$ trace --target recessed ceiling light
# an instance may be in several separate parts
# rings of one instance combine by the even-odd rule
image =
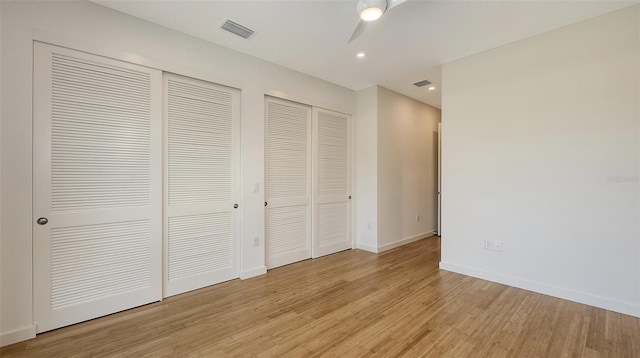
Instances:
[[[436,89],[436,87],[434,86],[432,86],[427,89],[430,91],[432,91]]]
[[[355,55],[359,58],[363,58],[365,57],[365,53],[364,52],[360,52]]]

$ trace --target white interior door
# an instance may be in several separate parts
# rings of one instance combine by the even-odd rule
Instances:
[[[311,107],[274,98],[267,97],[265,101],[266,123],[266,156],[265,160],[266,178],[266,235],[267,267],[272,268],[303,260],[311,257],[311,113]]]
[[[165,297],[232,279],[238,277],[238,262],[239,210],[237,206],[239,195],[239,163],[240,157],[239,144],[240,94],[239,90],[202,81],[164,73],[165,112],[165,191],[164,230],[165,250],[164,257]]]
[[[351,225],[351,116],[325,109],[313,108],[313,143],[314,173],[313,206],[314,206],[313,257],[317,257],[352,248]]]
[[[34,282],[35,315],[38,333],[155,301],[161,300],[162,155],[161,72],[156,70],[40,43],[35,43],[34,52],[33,176],[34,192],[33,200]]]

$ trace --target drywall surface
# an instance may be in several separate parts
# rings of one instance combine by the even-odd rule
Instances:
[[[508,284],[621,312],[640,316],[639,141],[639,91],[640,59],[638,6],[634,6],[444,65],[443,119],[442,252],[441,268]],[[483,249],[484,240],[502,240],[502,253]]]
[[[378,199],[377,203],[378,213],[378,247],[380,252],[389,247],[394,247],[406,242],[421,238],[436,230],[437,200],[437,132],[441,114],[440,110],[382,87],[378,87],[378,145],[377,149],[378,163],[377,169],[378,177],[377,187]]]
[[[268,94],[299,102],[352,114],[356,112],[356,95],[354,91],[235,52],[88,2],[59,2],[1,1],[1,66],[2,76],[1,91],[2,113],[1,163],[2,179],[1,271],[0,343],[6,344],[32,337],[35,331],[32,304],[32,218],[32,159],[31,112],[33,40],[38,40],[152,67],[241,89],[241,214],[242,218],[241,277],[247,277],[264,272],[264,132],[264,95]],[[259,237],[260,246],[253,247],[254,237]],[[253,190],[255,183],[261,189],[256,194]]]

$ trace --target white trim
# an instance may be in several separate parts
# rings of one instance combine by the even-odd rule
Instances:
[[[36,337],[36,329],[35,325],[31,325],[20,329],[0,334],[0,347],[7,346],[19,342],[34,338]]]
[[[355,244],[355,248],[374,253],[378,253],[379,252],[377,247],[375,246],[364,244],[356,242]]]
[[[633,316],[640,317],[640,305],[635,305],[631,303],[623,302],[582,292],[553,286],[542,283],[509,276],[445,262],[440,261],[439,266],[440,269],[486,280],[555,297],[592,306]]]
[[[263,275],[267,273],[267,268],[266,266],[262,266],[260,267],[259,267],[243,271],[240,273],[239,278],[243,280],[258,276]]]
[[[382,252],[390,250],[419,240],[433,236],[435,230],[429,230],[426,232],[421,234],[406,238],[390,243],[378,247],[378,253],[382,253]]]

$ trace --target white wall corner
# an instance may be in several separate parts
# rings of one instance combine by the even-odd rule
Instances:
[[[16,343],[30,339],[35,338],[36,334],[36,330],[35,325],[31,325],[20,329],[0,334],[0,347],[1,347]]]
[[[434,232],[436,230],[430,230],[421,234],[406,238],[386,244],[378,247],[377,249],[379,253],[393,249],[413,242],[431,237],[435,235]]]
[[[239,278],[243,280],[262,275],[267,273],[267,269],[265,265],[260,267],[254,268],[253,269],[245,270],[240,273]]]
[[[464,266],[441,261],[439,264],[440,269],[506,285],[567,300],[612,311],[637,317],[640,317],[640,304],[636,304],[619,301],[582,292],[556,287],[542,283],[527,280],[486,271]]]
[[[357,114],[354,118],[353,125],[353,168],[354,218],[353,223],[355,233],[354,237],[355,247],[372,252],[377,243],[377,110],[377,85],[356,92],[357,104]]]

